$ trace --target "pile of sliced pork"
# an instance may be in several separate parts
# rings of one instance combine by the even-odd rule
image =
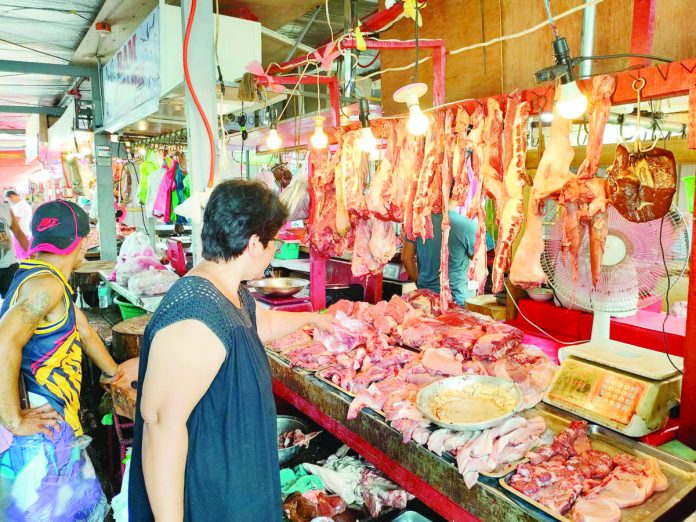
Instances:
[[[492,472],[502,465],[517,461],[532,447],[540,443],[540,437],[546,428],[542,419],[511,418],[501,426],[480,432],[458,433],[435,429],[416,407],[416,397],[422,387],[443,378],[466,375],[493,375],[516,382],[523,393],[526,409],[540,402],[557,369],[546,356],[535,347],[522,344],[522,332],[514,327],[493,321],[487,317],[458,308],[442,313],[440,298],[430,291],[420,290],[373,305],[362,302],[340,301],[327,310],[336,318],[335,333],[329,334],[316,330],[313,338],[304,329],[271,344],[268,348],[283,355],[294,366],[317,372],[318,376],[355,395],[348,412],[348,419],[356,418],[362,409],[369,408],[382,414],[392,427],[401,433],[404,444],[413,440],[438,454],[449,453],[456,459],[458,468],[470,488],[477,482],[479,472]]]
[[[559,514],[564,515],[572,510],[573,519],[577,521],[616,522],[621,519],[621,509],[642,504],[656,491],[665,491],[668,487],[668,483],[657,462],[651,458],[642,459],[626,454],[612,455],[593,449],[587,434],[587,423],[583,421],[574,421],[562,432],[556,436],[552,444],[535,449],[526,454],[530,461],[519,465],[516,474],[511,477],[509,484],[523,494]]]

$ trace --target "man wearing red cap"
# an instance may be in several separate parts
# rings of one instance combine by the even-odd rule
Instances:
[[[114,380],[120,376],[119,368],[82,312],[73,304],[72,289],[68,283],[72,271],[83,263],[89,226],[88,216],[78,205],[67,201],[52,201],[39,207],[32,218],[32,238],[29,253],[36,257],[21,262],[0,310],[0,432],[3,428],[13,436],[12,444],[4,452],[0,446],[0,490],[4,479],[10,482],[4,490],[23,495],[19,498],[10,497],[3,514],[10,519],[30,518],[40,520],[37,504],[50,505],[51,520],[76,520],[103,508],[104,499],[88,459],[84,453],[75,453],[76,441],[83,433],[78,415],[82,373],[82,351],[104,372],[105,379]],[[36,466],[36,447],[51,446],[49,452],[64,461],[45,465],[41,481],[32,483],[33,492],[21,491],[17,487],[10,489],[28,466]],[[75,485],[75,493],[70,502],[50,497],[56,483],[69,476],[82,478],[87,484]],[[18,389],[27,391],[21,398]],[[1,520],[4,507],[0,506]]]

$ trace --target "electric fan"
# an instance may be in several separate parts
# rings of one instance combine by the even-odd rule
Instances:
[[[666,421],[669,407],[680,399],[682,357],[667,356],[663,351],[662,343],[651,350],[609,339],[611,316],[633,315],[638,310],[661,300],[668,290],[684,272],[689,258],[689,232],[680,212],[674,207],[664,218],[644,223],[633,223],[626,220],[610,205],[607,210],[608,232],[599,281],[595,288],[592,283],[590,260],[589,236],[586,230],[580,249],[578,273],[574,278],[570,257],[562,251],[563,225],[563,209],[550,201],[544,224],[544,250],[541,261],[547,280],[561,303],[593,312],[592,336],[589,342],[559,349],[560,369],[545,396],[544,401],[631,436],[640,436],[660,428]]]

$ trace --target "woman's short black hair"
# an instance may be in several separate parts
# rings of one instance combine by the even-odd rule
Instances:
[[[256,234],[265,247],[276,235],[288,216],[288,210],[275,193],[260,182],[237,179],[220,183],[213,191],[204,212],[202,232],[202,254],[204,259],[211,261],[228,261],[241,255],[247,247],[251,237]]]

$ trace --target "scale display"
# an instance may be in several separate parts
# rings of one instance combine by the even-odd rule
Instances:
[[[575,360],[568,360],[564,363],[565,369],[555,382],[548,395],[551,399],[572,405],[624,425],[629,424],[646,389],[645,383],[618,373],[600,369]]]

